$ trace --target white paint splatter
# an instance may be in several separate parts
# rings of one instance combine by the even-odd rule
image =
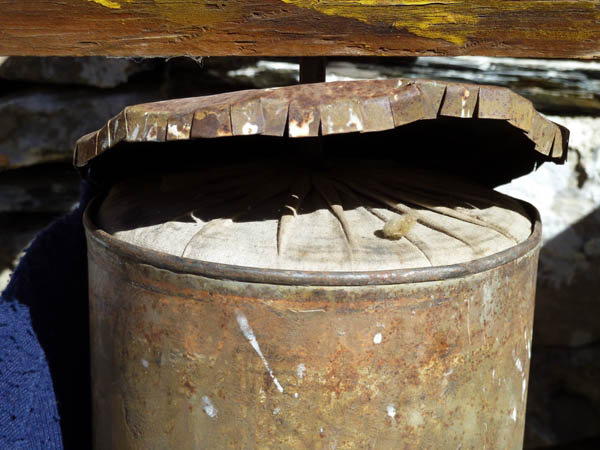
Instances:
[[[488,322],[493,319],[494,306],[493,297],[494,292],[492,287],[488,284],[484,283],[482,291],[482,306],[480,320],[480,324],[483,326]]]
[[[373,343],[376,344],[380,344],[382,341],[382,335],[381,333],[377,333],[373,338]]]
[[[363,130],[363,126],[362,123],[359,118],[353,110],[351,107],[349,111],[350,116],[348,122],[346,123],[346,127],[355,127],[357,131],[359,131]]]
[[[171,137],[175,137],[177,139],[187,139],[189,136],[189,126],[183,125],[180,129],[179,124],[174,123],[176,124],[169,124],[168,127],[168,132]]]
[[[288,308],[289,311],[296,313],[311,313],[322,312],[326,312],[326,310],[321,308],[322,309],[313,309],[301,310],[297,310],[292,308]]]
[[[135,141],[137,139],[139,132],[140,128],[139,124],[137,124],[131,134],[130,139]]]
[[[471,343],[471,338],[470,319],[470,298],[468,298],[464,300],[467,304],[467,325],[468,341],[470,345]]]
[[[149,366],[149,362],[145,359],[141,359],[141,363],[144,368],[148,368]]]
[[[168,134],[171,136],[181,137],[177,124],[169,124],[168,127]]]
[[[449,369],[445,372],[444,373],[444,374],[442,375],[447,376],[451,375],[454,371],[454,370],[455,369],[451,368]]]
[[[117,118],[114,122],[110,121],[108,122],[111,122],[111,126],[108,127],[108,134],[107,132],[108,140],[108,144],[110,148],[114,139],[113,132],[112,134],[111,129],[118,130],[119,122],[119,121]],[[113,129],[112,123],[114,123],[114,127]]]
[[[389,404],[387,407],[387,414],[390,418],[395,419],[396,415],[397,412],[395,407],[393,404]]]
[[[292,119],[289,123],[288,131],[290,137],[297,137],[308,136],[310,131],[310,125],[314,119],[305,121],[301,125],[296,121]]]
[[[327,133],[330,134],[335,134],[334,123],[332,119],[330,115],[329,117],[328,115],[326,123],[324,124],[322,120],[321,125],[323,125],[321,126],[326,125]]]
[[[461,116],[461,118],[467,118],[471,116],[470,110],[465,109],[466,105],[466,101],[464,98],[462,101]]]
[[[299,396],[298,392],[295,392],[294,394],[294,398],[297,398],[295,399],[299,398]]]
[[[212,403],[209,397],[207,396],[203,396],[202,399],[202,406],[204,411],[211,419],[215,419],[216,418],[218,414],[218,410],[217,409]]]
[[[299,379],[305,378],[304,377],[306,373],[306,368],[304,364],[303,363],[299,363],[297,367],[297,375]]]
[[[531,359],[531,339],[528,339],[527,332],[527,330],[525,330],[524,335],[525,342],[528,355],[528,358]]]
[[[377,328],[385,328],[385,325],[379,322],[377,322],[376,325]]]
[[[513,408],[512,413],[511,411],[511,416],[510,416],[515,423],[517,420],[517,412],[516,408]]]
[[[250,135],[257,134],[258,130],[258,125],[252,124],[249,121],[242,126],[242,134],[245,135]]]
[[[465,89],[462,96],[461,103],[461,118],[471,117],[471,111],[466,109],[467,101],[470,95],[470,91],[469,91]]]
[[[273,411],[273,415],[275,415],[279,414],[280,410],[280,407],[276,407]]]
[[[245,337],[249,342],[261,359],[266,369],[273,381],[280,393],[285,392],[275,376],[262,352],[252,329],[250,326],[246,317],[244,314],[238,311],[236,314],[236,318],[239,326],[242,332]]]
[[[521,361],[520,358],[517,357],[515,360],[515,364],[517,369],[521,372],[523,372],[523,366]]]

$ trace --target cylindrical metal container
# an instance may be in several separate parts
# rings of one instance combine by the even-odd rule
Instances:
[[[88,240],[95,449],[522,449],[531,341],[535,283],[541,227],[534,208],[521,204],[532,225],[529,238],[493,254],[458,263],[415,268],[345,271],[274,269],[242,266],[182,257],[127,242],[99,228],[97,218],[99,200],[89,207],[85,219]],[[341,224],[340,228],[350,247],[378,238],[371,232],[352,237],[334,194],[321,186],[320,191]],[[405,190],[412,204],[419,201],[413,191]],[[143,209],[128,206],[132,215],[143,214]],[[416,222],[431,223],[423,211]]]

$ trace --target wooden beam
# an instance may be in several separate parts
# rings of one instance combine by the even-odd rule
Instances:
[[[206,56],[258,55],[301,56],[346,55],[413,56],[436,55],[484,55],[600,59],[600,0],[320,0],[123,0],[0,0],[0,55],[62,55],[163,56],[186,55]]]

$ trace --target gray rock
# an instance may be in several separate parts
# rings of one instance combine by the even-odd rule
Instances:
[[[600,63],[592,61],[553,60],[501,58],[465,56],[460,57],[378,58],[330,58],[327,65],[327,81],[336,81],[362,79],[409,78],[434,79],[504,86],[509,87],[532,101],[537,109],[546,113],[588,115],[600,113]],[[224,63],[222,59],[205,58],[206,73],[229,85],[247,85],[257,88],[295,84],[298,80],[299,60],[291,58],[238,58],[234,63]]]
[[[528,393],[525,438],[525,449],[549,448],[559,444],[582,440],[598,435],[600,419],[600,385],[598,381],[600,374],[600,347],[598,343],[579,348],[541,347],[535,344],[535,338],[530,373],[530,385]],[[598,448],[573,446],[572,448]]]
[[[576,347],[600,341],[600,328],[597,321],[600,316],[600,265],[598,260],[600,228],[600,119],[580,117],[551,117],[551,119],[563,124],[572,130],[568,160],[565,165],[544,164],[534,172],[498,189],[505,193],[533,203],[540,210],[543,226],[543,247],[540,254],[534,333],[536,342],[540,345]]]
[[[0,166],[14,168],[47,162],[72,160],[72,153],[75,141],[80,137],[103,126],[106,121],[128,105],[161,99],[161,91],[154,86],[142,87],[129,90],[112,90],[104,92],[88,88],[72,88],[68,90],[45,88],[19,92],[12,95],[0,98],[0,115],[3,119],[0,123]]]
[[[0,292],[4,289],[9,281],[11,274],[21,258],[23,249],[28,246],[34,236],[58,216],[67,212],[77,203],[79,196],[79,175],[69,163],[59,164],[53,163],[21,169],[9,170],[0,173]]]
[[[0,214],[15,213],[47,213],[51,214],[62,213],[70,210],[78,200],[79,194],[79,184],[80,178],[75,168],[70,163],[51,163],[20,169],[8,170],[0,173]]]
[[[136,60],[124,58],[109,58],[97,56],[89,57],[10,57],[0,60],[0,77],[9,80],[56,84],[75,84],[93,86],[103,88],[112,88],[124,83],[134,74],[155,69],[159,64],[158,60]]]
[[[541,250],[538,276],[530,385],[528,396],[525,441],[525,448],[547,448],[581,439],[590,439],[600,434],[600,328],[597,323],[600,313],[600,119],[587,117],[551,117],[551,119],[567,126],[571,131],[570,148],[566,165],[544,164],[534,172],[498,189],[503,192],[521,198],[534,204],[540,212],[543,225],[543,246]],[[598,448],[576,446],[559,448]]]
[[[584,251],[587,256],[591,258],[599,258],[600,256],[600,240],[599,236],[594,238],[590,239],[584,244]]]
[[[462,57],[419,57],[412,68],[406,72],[406,76],[427,78],[431,77],[461,81],[505,86],[530,99],[538,110],[548,113],[563,114],[597,114],[600,110],[600,98],[597,94],[600,90],[600,63],[592,61],[527,59],[517,58],[497,58],[470,56]]]

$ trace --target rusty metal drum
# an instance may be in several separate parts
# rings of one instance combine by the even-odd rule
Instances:
[[[128,107],[99,130],[77,141],[75,166],[108,176],[120,170],[124,176],[89,206],[84,219],[88,244],[94,449],[522,449],[537,265],[542,226],[534,207],[494,192],[491,187],[531,170],[542,161],[563,162],[569,133],[536,112],[530,102],[505,89],[431,81],[377,80],[360,82],[330,83],[241,92]],[[166,170],[168,160],[188,161],[188,155],[200,155],[200,165]],[[154,159],[160,170],[142,174],[138,162]]]
[[[153,188],[139,180],[116,186],[104,201],[91,206],[86,215],[89,263],[95,449],[152,449],[245,448],[268,449],[362,448],[391,449],[522,448],[540,225],[534,208],[493,193],[491,197],[510,212],[491,233],[498,236],[522,233],[508,222],[526,219],[527,233],[496,253],[488,249],[483,257],[462,261],[459,252],[417,246],[433,260],[443,254],[460,262],[395,269],[385,266],[385,249],[377,248],[371,256],[359,253],[355,259],[375,259],[374,265],[355,271],[252,267],[228,263],[228,251],[220,262],[178,256],[180,249],[160,249],[161,229],[172,240],[178,226],[188,248],[194,242],[183,219],[143,220],[144,203],[150,197],[161,217],[173,199],[161,201],[157,192],[173,191],[177,200],[191,187],[187,182],[174,192],[172,179],[162,175]],[[305,213],[336,216],[336,204],[349,216],[341,220],[350,230],[333,231],[346,234],[356,229],[350,207],[343,201],[327,202],[335,193],[317,188],[323,201]],[[459,189],[452,196],[453,202],[463,194],[479,206],[468,216],[493,226],[489,205],[481,206],[483,194]],[[385,248],[418,241],[419,230],[411,229],[398,240],[388,239],[380,233],[366,233]],[[398,215],[417,214],[416,228],[436,225],[425,209],[396,210]],[[228,236],[234,236],[232,247],[247,249],[235,229],[209,214],[211,225],[226,227]],[[460,234],[449,225],[438,225],[438,233],[462,245]],[[193,214],[199,221],[210,206],[194,197]],[[371,209],[382,231],[386,223],[366,199],[359,208]],[[396,194],[417,201],[404,176],[405,189]],[[368,249],[376,244],[354,237],[348,241]],[[182,210],[167,211],[166,216],[182,218]],[[453,220],[467,221],[455,206]],[[209,224],[186,222],[191,227],[207,228]],[[363,174],[361,186],[369,185],[369,177]],[[218,210],[226,217],[232,216],[219,204]],[[482,227],[480,223],[464,223],[464,227]],[[293,235],[286,245],[293,250]],[[235,218],[243,228],[243,215]],[[480,238],[484,248],[490,237]],[[201,243],[212,238],[207,231]],[[295,220],[304,213],[299,206]]]

